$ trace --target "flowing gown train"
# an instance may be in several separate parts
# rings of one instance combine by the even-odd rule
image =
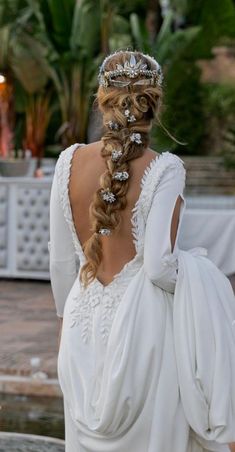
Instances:
[[[58,316],[63,317],[63,325],[58,360],[58,375],[64,398],[66,446],[66,452],[229,452],[227,443],[235,440],[235,304],[232,289],[227,279],[204,255],[203,250],[182,251],[178,249],[177,240],[185,205],[183,193],[185,182],[185,170],[181,159],[167,151],[151,161],[142,178],[140,195],[132,212],[132,230],[136,254],[106,287],[97,278],[84,290],[79,282],[79,267],[86,261],[75,229],[68,193],[72,156],[79,145],[75,144],[61,153],[57,163],[51,193],[50,216],[50,266],[51,280]],[[182,199],[178,230],[173,253],[170,238],[172,215],[179,195]]]

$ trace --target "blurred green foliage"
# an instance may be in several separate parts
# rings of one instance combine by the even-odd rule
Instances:
[[[225,0],[221,1],[215,0],[188,0],[185,12],[186,23],[192,25],[201,25],[201,31],[191,50],[194,57],[201,58],[210,58],[212,47],[220,42],[223,37],[235,38],[235,8],[233,0]]]
[[[14,93],[16,116],[16,127],[15,136],[16,146],[21,147],[27,133],[26,126],[26,114],[30,111],[28,107],[35,95],[45,99],[50,95],[50,111],[46,112],[50,119],[45,137],[45,146],[57,144],[59,149],[75,141],[86,142],[94,96],[97,86],[97,72],[102,59],[113,50],[127,48],[138,49],[153,55],[162,64],[165,76],[165,95],[162,119],[163,124],[176,139],[188,143],[185,147],[172,140],[158,124],[153,131],[152,142],[156,149],[170,148],[180,153],[198,154],[207,152],[209,130],[210,118],[214,116],[218,120],[219,111],[225,122],[227,117],[229,126],[234,113],[234,97],[230,92],[235,88],[227,86],[203,85],[201,81],[201,75],[197,60],[202,59],[212,59],[212,47],[224,44],[235,45],[235,8],[233,0],[169,0],[167,9],[160,0],[79,0],[0,0],[0,71],[6,73],[14,86]],[[39,118],[34,118],[33,124],[40,126]]]
[[[221,153],[224,158],[224,162],[226,167],[229,168],[235,168],[235,129],[234,125],[232,126],[227,128],[226,132],[223,137],[224,139],[224,148],[223,148]]]
[[[204,107],[206,112],[208,116],[210,115],[214,115],[219,118],[223,119],[227,117],[235,112],[235,84],[228,84],[230,83],[224,84],[208,83],[203,86],[204,96],[206,101]]]
[[[162,115],[165,118],[166,124],[176,135],[176,137],[188,143],[187,147],[183,148],[173,144],[173,148],[176,148],[179,153],[205,154],[209,151],[208,147],[208,134],[213,133],[213,129],[209,131],[207,117],[217,116],[218,110],[223,108],[224,100],[224,94],[226,94],[227,104],[227,109],[223,120],[226,122],[226,118],[235,112],[233,102],[229,100],[231,92],[231,87],[227,86],[221,87],[221,94],[213,83],[210,90],[205,88],[201,81],[201,76],[200,71],[197,66],[197,60],[202,59],[212,59],[212,47],[224,44],[233,44],[233,39],[235,36],[235,8],[233,0],[226,0],[222,2],[218,0],[188,0],[179,3],[182,8],[178,12],[184,17],[182,34],[193,28],[197,27],[197,32],[192,38],[177,55],[173,55],[168,66],[166,77],[166,102],[167,106],[166,113]],[[177,0],[173,0],[172,4],[177,12]],[[218,101],[217,106],[213,101],[216,97],[216,91]]]
[[[235,112],[235,84],[222,84],[208,83],[203,86],[204,94],[203,98],[204,100],[204,108],[206,117],[207,133],[210,136],[211,131],[218,136],[217,145],[218,149],[215,149],[217,153],[223,156],[226,167],[235,167],[235,128],[234,124]]]

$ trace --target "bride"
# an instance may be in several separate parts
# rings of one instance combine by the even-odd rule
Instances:
[[[64,398],[66,452],[180,452],[229,451],[228,443],[235,441],[235,306],[233,293],[229,281],[206,257],[204,249],[179,250],[177,240],[184,210],[185,167],[180,158],[167,151],[159,155],[148,146],[153,121],[157,118],[162,99],[162,69],[154,58],[136,51],[118,51],[106,57],[100,68],[97,101],[103,116],[103,135],[101,141],[89,144],[74,144],[61,153],[57,163],[51,192],[50,215],[50,273],[57,314],[61,318],[62,330],[58,360],[58,376]]]

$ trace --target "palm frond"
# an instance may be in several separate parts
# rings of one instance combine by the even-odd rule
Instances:
[[[27,93],[33,93],[41,90],[46,84],[48,80],[49,66],[45,56],[45,50],[38,41],[31,36],[25,33],[19,33],[21,34],[12,37],[10,44],[10,50],[9,63],[14,74],[21,83]]]

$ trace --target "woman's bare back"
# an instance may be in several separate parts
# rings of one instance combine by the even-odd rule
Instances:
[[[101,237],[102,242],[103,256],[97,275],[98,280],[104,285],[108,285],[112,281],[113,277],[121,271],[125,264],[133,259],[136,253],[132,233],[132,223],[131,225],[132,210],[140,194],[141,188],[141,181],[145,170],[149,165],[152,160],[158,156],[156,152],[147,148],[142,156],[130,162],[130,169],[131,175],[129,188],[127,194],[127,206],[121,213],[122,220],[120,229],[108,237]],[[99,179],[106,169],[105,162],[101,155],[102,142],[98,141],[79,148],[74,152],[71,168],[71,173],[69,187],[69,194],[75,227],[81,246],[91,235],[89,213],[89,208],[94,194],[99,187]]]

